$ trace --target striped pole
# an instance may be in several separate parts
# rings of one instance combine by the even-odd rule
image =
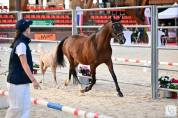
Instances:
[[[150,60],[146,60],[134,59],[124,58],[112,57],[112,60],[115,62],[126,62],[130,63],[128,62],[133,63],[143,63],[146,64],[144,63],[151,64],[151,61]],[[157,63],[160,65],[164,65],[171,66],[178,66],[178,63],[176,62],[166,62],[162,61]]]
[[[89,118],[112,118],[112,117],[104,115],[102,115],[98,113],[88,112],[81,110],[77,108],[73,108],[66,106],[62,105],[58,103],[49,102],[44,100],[33,98],[31,98],[31,100],[32,104],[36,105],[36,104],[44,106],[48,106],[46,107],[51,108],[53,109],[62,111],[68,113],[72,114],[76,117]],[[8,92],[3,90],[0,90],[0,96],[8,96]]]
[[[143,63],[147,65],[152,63],[151,62],[150,60],[146,60],[134,59],[124,58],[120,58],[112,56],[112,60],[117,63],[118,62],[126,62],[130,63],[128,62],[135,63]],[[178,63],[176,62],[166,62],[162,61],[157,63],[160,65],[174,66],[178,66]],[[0,47],[0,51],[10,52],[12,50],[10,48],[6,47]],[[37,54],[38,56],[40,51],[36,50],[32,50],[32,54]]]

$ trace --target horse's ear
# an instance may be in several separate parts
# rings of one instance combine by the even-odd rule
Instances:
[[[111,21],[114,22],[114,18],[115,17],[111,16]]]
[[[121,21],[122,19],[122,15],[121,15],[118,21]]]

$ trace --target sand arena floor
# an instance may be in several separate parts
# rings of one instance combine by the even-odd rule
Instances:
[[[168,105],[174,105],[178,106],[178,99],[165,99],[151,100],[151,73],[149,68],[147,69],[139,67],[134,67],[119,65],[114,64],[115,73],[117,75],[120,87],[124,94],[124,98],[117,97],[114,83],[110,74],[106,66],[103,64],[97,68],[96,76],[98,80],[91,91],[87,93],[83,96],[78,96],[78,88],[71,84],[67,87],[63,87],[64,79],[68,78],[68,65],[64,68],[58,68],[57,79],[59,88],[55,87],[53,81],[51,78],[50,68],[45,76],[45,80],[44,84],[41,84],[43,90],[34,90],[31,86],[32,97],[46,100],[81,109],[86,111],[97,112],[117,118],[161,118],[166,117],[165,112],[165,107]],[[145,48],[135,48],[117,47],[113,46],[113,56],[116,57],[134,59],[146,60],[150,60],[151,56],[151,49]],[[72,115],[68,114],[41,106],[37,105],[33,105],[32,108],[31,118],[42,118],[47,116],[49,118],[72,118]],[[160,58],[160,61],[171,62],[177,62],[178,56],[178,51],[171,51],[161,50],[159,54]],[[0,73],[6,71],[8,67],[7,68],[9,53],[5,52],[0,52],[1,65],[0,69]],[[47,51],[57,44],[45,43],[40,44],[34,43],[30,45],[32,49],[37,49],[41,47]],[[0,89],[6,89],[6,75],[0,75]],[[163,75],[174,76],[178,77],[178,72],[160,71],[159,76]],[[4,118],[6,109],[0,109],[0,118]],[[169,67],[165,65],[161,67],[172,69],[178,69],[177,66]],[[39,72],[36,76],[35,74],[36,79],[40,80],[42,76]],[[38,63],[38,56],[34,55],[33,60]],[[10,44],[0,44],[0,47],[4,46],[8,47]],[[176,116],[178,118],[178,112]]]

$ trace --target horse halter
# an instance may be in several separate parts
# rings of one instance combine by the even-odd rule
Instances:
[[[112,33],[113,37],[118,38],[122,36],[123,36],[122,27],[121,25],[120,28],[121,26],[120,30],[118,25],[119,23],[120,22],[115,22],[113,23],[112,24],[112,29],[113,29]],[[119,31],[120,31],[120,32],[119,33]]]
[[[119,40],[117,41],[121,44],[124,44],[126,40],[124,36],[123,30],[123,26],[119,23],[121,22],[113,22],[112,25],[112,30],[113,28],[112,34],[113,38],[117,40]]]

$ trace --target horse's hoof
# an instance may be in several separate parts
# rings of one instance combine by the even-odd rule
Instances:
[[[68,86],[68,80],[65,80],[64,83],[65,86]]]
[[[60,86],[58,85],[56,85],[56,89],[60,89]]]
[[[43,83],[41,79],[39,82],[39,83]]]
[[[86,92],[87,92],[92,89],[89,89],[89,87],[87,87],[83,90]]]
[[[81,90],[80,89],[80,93],[84,93],[85,91],[85,89]]]
[[[84,96],[84,92],[81,92],[81,89],[79,93],[78,92],[79,96]]]
[[[89,91],[89,87],[84,87],[86,88],[79,91],[82,93],[84,93]]]
[[[124,97],[122,92],[119,92],[118,95],[120,97]]]

